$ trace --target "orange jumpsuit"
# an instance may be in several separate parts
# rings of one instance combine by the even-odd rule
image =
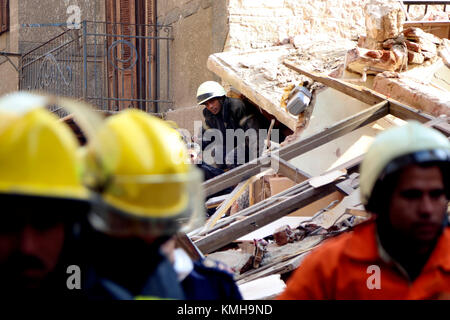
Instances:
[[[354,228],[353,232],[341,235],[336,238],[328,240],[320,247],[307,256],[300,266],[288,280],[286,290],[277,298],[281,300],[306,299],[368,299],[437,299],[450,297],[450,228],[446,228],[439,239],[429,259],[418,277],[413,282],[392,263],[380,258],[379,249],[376,238],[376,227],[373,220]],[[373,266],[379,266],[378,272],[376,270]],[[375,280],[378,274],[379,281]]]

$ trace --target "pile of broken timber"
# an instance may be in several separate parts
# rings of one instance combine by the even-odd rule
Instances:
[[[450,133],[449,118],[436,118],[397,102],[369,89],[347,83],[338,79],[306,72],[286,61],[287,66],[315,80],[373,106],[313,135],[306,137],[263,156],[204,183],[204,187],[207,197],[232,186],[236,186],[234,190],[221,204],[203,227],[190,233],[189,237],[203,254],[225,262],[240,250],[240,261],[235,263],[236,279],[241,287],[256,281],[266,279],[272,281],[272,276],[286,273],[298,267],[304,257],[324,240],[337,234],[350,230],[354,225],[367,218],[359,203],[358,169],[362,156],[353,159],[317,177],[309,176],[288,162],[293,158],[312,150],[328,142],[376,121],[389,114],[404,120],[412,119],[433,127],[449,137]],[[245,188],[266,174],[270,174],[275,171],[294,181],[293,186],[232,215],[224,217],[226,213]],[[332,202],[327,204],[309,219],[296,226],[279,225],[273,234],[242,243],[239,250],[223,250],[238,239],[286,216],[295,211],[326,197],[336,191],[344,197],[338,204]],[[277,294],[272,291],[257,298],[270,298]],[[228,263],[232,268],[234,263]],[[280,285],[277,290],[283,290]]]

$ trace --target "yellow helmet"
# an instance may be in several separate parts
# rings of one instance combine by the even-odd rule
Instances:
[[[0,98],[0,193],[4,195],[19,195],[45,197],[76,200],[88,200],[88,193],[81,181],[81,158],[78,152],[78,144],[74,133],[62,122],[55,116],[45,109],[46,101],[42,96],[21,92],[17,92]]]
[[[410,164],[417,164],[429,162],[450,164],[450,141],[442,134],[436,130],[432,129],[414,121],[411,121],[402,126],[389,129],[379,134],[369,148],[361,165],[360,174],[360,180],[361,200],[368,210],[373,212],[377,212],[378,204],[386,202],[386,199],[380,199],[376,194],[384,189],[378,185],[387,176]],[[444,177],[444,183],[446,184],[447,194],[450,192],[447,178]]]
[[[213,81],[206,81],[199,86],[197,92],[197,101],[198,105],[202,105],[203,104],[207,101],[213,98],[225,96],[226,92],[224,88],[217,82]]]
[[[202,179],[198,169],[189,164],[186,148],[178,132],[165,122],[144,112],[134,109],[128,109],[106,119],[93,141],[89,142],[86,154],[87,171],[92,175],[87,180],[97,197],[97,205],[91,218],[93,226],[107,233],[125,235],[153,235],[172,234],[180,228],[179,220],[192,218],[195,211],[200,216],[199,201],[194,201],[198,196],[202,196],[200,183]]]

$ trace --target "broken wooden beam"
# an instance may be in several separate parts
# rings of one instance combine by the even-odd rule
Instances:
[[[203,253],[206,254],[218,249],[238,238],[272,222],[282,217],[319,199],[328,195],[336,190],[335,183],[333,183],[316,188],[309,186],[305,190],[294,196],[283,199],[282,201],[271,206],[263,209],[248,217],[240,221],[235,222],[227,227],[216,231],[194,242]]]
[[[222,204],[229,196],[229,194],[224,194],[226,195],[222,195],[208,199],[205,204],[205,207],[208,209],[216,208]]]
[[[360,112],[353,116],[343,120],[337,123],[331,127],[327,128],[316,134],[299,140],[278,150],[271,153],[286,161],[303,154],[325,143],[338,138],[346,134],[377,120],[387,115],[389,110],[387,101],[383,101],[378,104]],[[219,192],[259,173],[267,166],[271,164],[271,155],[265,155],[231,170],[221,175],[209,180],[203,184],[206,196]]]
[[[342,92],[367,104],[372,105],[376,104],[386,99],[384,96],[374,91],[367,88],[348,83],[342,80],[328,76],[319,74],[312,72],[307,71],[303,69],[298,65],[288,61],[289,60],[284,60],[284,65],[293,70],[312,79],[313,80],[322,83],[327,86]]]
[[[271,155],[271,166],[274,171],[290,179],[296,183],[300,183],[310,178],[311,178],[311,176],[305,172],[297,168],[296,167],[285,160],[278,157],[274,155]]]
[[[216,224],[218,220],[224,216],[226,212],[238,198],[245,190],[252,181],[256,180],[254,176],[252,178],[242,182],[238,184],[232,192],[232,193],[228,195],[227,199],[219,206],[215,212],[208,220],[205,226],[205,231],[209,230]]]
[[[309,72],[301,68],[297,65],[285,60],[284,64],[288,67],[314,80],[322,83],[330,87],[371,105],[384,100],[389,102],[389,113],[396,117],[405,120],[414,120],[424,123],[436,118],[421,111],[413,108],[398,101],[388,97],[380,93],[370,89],[348,83],[342,80],[319,74],[313,72]],[[432,126],[448,136],[450,131],[445,124],[437,124]]]

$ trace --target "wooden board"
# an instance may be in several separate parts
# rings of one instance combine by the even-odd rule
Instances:
[[[304,138],[273,152],[277,156],[285,160],[289,160],[316,148],[327,142],[338,138],[344,135],[379,119],[388,114],[388,105],[385,101],[360,112],[347,119],[340,121],[329,128],[327,128],[316,134]],[[204,187],[206,195],[213,194],[238,183],[258,173],[271,162],[270,155],[264,155],[259,158],[229,171],[224,174],[209,180],[204,183]]]
[[[299,192],[291,196],[280,198],[278,202],[266,207],[259,209],[254,213],[251,206],[242,212],[252,212],[252,214],[239,221],[235,221],[222,229],[216,230],[210,233],[206,236],[194,242],[203,253],[208,253],[218,249],[238,238],[262,227],[300,208],[302,208],[334,192],[336,189],[335,183],[330,184],[316,188],[311,187],[307,181],[293,187],[302,188]],[[353,168],[345,168],[350,171]]]
[[[251,241],[255,239],[262,239],[273,234],[277,228],[288,225],[292,228],[298,227],[300,223],[309,219],[309,217],[286,216],[279,219],[255,231],[245,235],[235,241]]]
[[[450,21],[408,21],[404,22],[404,29],[408,28],[409,27],[416,27],[420,28],[425,31],[425,32],[430,33],[440,38],[445,38],[450,39]]]

